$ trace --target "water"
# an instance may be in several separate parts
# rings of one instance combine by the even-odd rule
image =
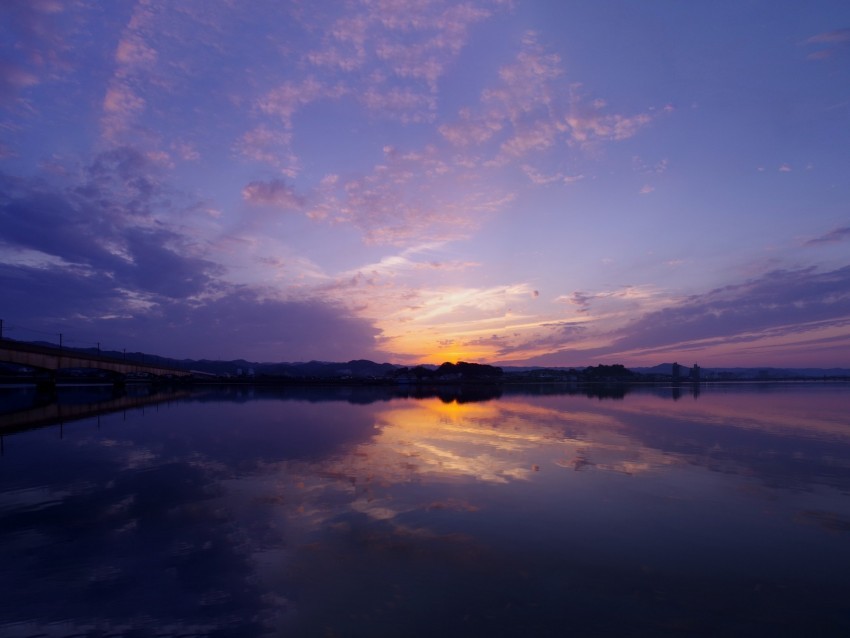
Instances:
[[[149,396],[144,388],[116,398],[109,388],[63,389],[53,409],[27,389],[2,391],[0,478],[0,636],[72,636],[842,636],[850,634],[850,385],[706,386],[697,396],[667,388],[587,393],[561,388],[421,392],[418,399],[387,390],[358,388],[266,390],[241,388]],[[26,429],[21,414],[43,427]]]

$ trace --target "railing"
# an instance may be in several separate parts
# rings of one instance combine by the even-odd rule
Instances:
[[[119,357],[103,354],[101,348],[101,342],[90,342],[73,339],[69,340],[64,337],[64,333],[58,332],[47,332],[24,327],[17,325],[10,326],[0,319],[0,344],[4,348],[21,352],[27,352],[60,357],[73,357],[80,359],[117,365],[130,365],[172,370],[176,372],[188,372],[171,360],[138,353],[127,354],[126,349],[122,349],[122,356]],[[44,345],[22,340],[10,339],[8,335],[9,330],[26,332],[43,336],[58,337],[58,345]],[[92,346],[96,348],[97,352],[91,352]],[[74,343],[74,346],[68,347],[67,343]]]

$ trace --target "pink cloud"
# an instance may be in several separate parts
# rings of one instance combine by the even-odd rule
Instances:
[[[523,157],[533,151],[541,151],[552,147],[557,139],[557,131],[555,126],[552,122],[544,121],[538,121],[527,127],[514,128],[515,134],[501,145],[501,149],[504,155],[515,157]]]
[[[337,20],[328,31],[323,49],[310,51],[304,57],[311,65],[327,67],[336,67],[343,71],[349,72],[360,68],[366,63],[367,57],[366,45],[368,37],[369,20],[366,16],[360,15]]]
[[[596,141],[620,141],[632,137],[642,128],[651,122],[652,118],[647,114],[640,114],[632,116],[625,116],[617,114],[611,115],[600,115],[593,113],[582,112],[582,108],[577,108],[564,120],[569,127],[569,136],[571,141],[581,144],[590,143]]]
[[[358,92],[364,91],[362,83],[365,78],[365,96],[362,100],[363,105],[404,122],[432,121],[436,105],[437,83],[467,42],[469,26],[492,15],[490,10],[467,3],[461,4],[407,0],[377,0],[340,9],[344,13],[328,26],[321,15],[303,17],[311,29],[325,29],[320,45],[303,56],[303,60],[314,67],[338,71],[342,82],[348,87],[348,75],[359,85]],[[284,113],[285,119],[291,119],[294,108]]]
[[[806,44],[833,44],[837,43],[850,42],[850,28],[845,28],[821,33],[804,40]]]
[[[154,64],[157,59],[157,52],[146,44],[137,34],[129,34],[122,39],[119,43],[115,56],[116,61],[121,65],[134,66],[149,66]]]
[[[145,100],[137,95],[126,82],[114,80],[109,86],[104,97],[102,105],[104,114],[101,124],[103,132],[105,138],[114,141],[125,130],[129,127],[135,118],[144,111],[146,104]]]
[[[293,188],[281,180],[272,180],[268,182],[254,181],[245,186],[242,191],[242,196],[245,201],[253,205],[272,206],[287,209],[298,209],[302,207],[303,201],[295,192]]]
[[[533,33],[527,33],[515,63],[504,66],[499,72],[500,84],[483,91],[478,113],[468,108],[459,110],[457,122],[442,125],[438,130],[447,141],[458,147],[480,146],[492,141],[499,141],[499,153],[491,161],[500,166],[530,155],[545,152],[559,144],[587,146],[601,142],[620,141],[633,137],[654,119],[650,112],[628,115],[606,112],[608,105],[605,100],[584,98],[579,91],[580,85],[565,83],[561,59],[556,55],[546,52]],[[657,166],[657,172],[662,172],[666,167],[666,162]]]
[[[850,43],[850,28],[844,28],[818,34],[803,41],[805,45],[820,47],[819,49],[810,53],[806,57],[810,60],[827,60],[833,57]]]
[[[171,144],[172,151],[173,149],[181,159],[185,161],[196,161],[202,158],[200,154],[192,143],[183,141],[176,141]]]
[[[522,166],[522,170],[535,185],[544,185],[559,182],[564,182],[565,178],[561,173],[557,173],[550,175],[546,175],[538,171],[533,167],[527,164]]]
[[[428,122],[434,120],[434,111],[436,107],[436,101],[434,97],[426,93],[418,92],[410,88],[393,87],[388,89],[372,88],[365,91],[360,97],[360,101],[369,109],[400,120],[405,123]]]
[[[438,130],[445,139],[455,146],[469,146],[483,144],[502,130],[504,125],[499,116],[476,119],[467,108],[460,112],[460,122],[454,125],[446,124],[440,126]]]
[[[63,20],[63,15],[69,8],[58,2],[47,0],[6,0],[0,3],[0,22],[3,26],[4,39],[7,44],[4,58],[0,63],[0,101],[15,99],[20,92],[49,79],[54,79],[60,72],[69,70],[72,62],[70,47],[66,41],[67,20]]]
[[[337,222],[350,222],[363,231],[366,242],[377,244],[402,244],[414,239],[418,241],[456,239],[464,236],[479,225],[486,216],[501,208],[512,199],[512,195],[490,185],[480,185],[478,176],[471,172],[448,170],[437,149],[429,146],[419,153],[401,153],[390,147],[385,148],[385,162],[374,166],[370,174],[344,181],[335,179],[323,184],[315,194],[319,201],[312,206],[310,216]]]
[[[804,245],[811,246],[826,243],[832,243],[844,241],[850,239],[850,226],[837,228],[825,234],[807,241]]]
[[[267,126],[261,125],[242,135],[235,143],[233,149],[239,155],[247,159],[268,164],[280,170],[281,173],[290,178],[296,177],[300,169],[300,162],[291,149],[292,133],[288,131],[274,130]]]
[[[287,82],[267,93],[265,97],[258,101],[257,106],[264,113],[277,116],[282,120],[286,129],[291,129],[293,116],[298,110],[311,103],[323,99],[337,99],[348,91],[340,85],[329,86],[313,77],[309,77],[299,82]]]

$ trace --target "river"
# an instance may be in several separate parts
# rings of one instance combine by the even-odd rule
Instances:
[[[29,636],[246,636],[771,636],[850,636],[850,387],[846,384],[741,384],[679,388],[583,389],[553,386],[503,389],[442,389],[409,393],[370,388],[210,388],[176,393],[140,391],[128,401],[105,388],[61,389],[51,418],[32,389],[0,390],[0,436],[0,636],[15,638]],[[33,414],[31,426],[11,421],[28,410]]]

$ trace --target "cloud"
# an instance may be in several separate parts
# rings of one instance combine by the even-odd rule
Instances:
[[[597,296],[592,294],[575,291],[571,294],[573,295],[557,297],[556,302],[565,302],[578,307],[578,312],[589,312],[590,302]]]
[[[817,47],[817,50],[813,51],[807,55],[807,59],[814,60],[826,60],[832,58],[844,48],[847,48],[850,43],[850,28],[843,28],[818,34],[803,41],[804,45]]]
[[[65,21],[62,15],[69,8],[58,2],[47,0],[6,0],[0,4],[0,21],[4,28],[4,39],[8,42],[14,42],[14,46],[5,46],[0,60],[0,103],[11,103],[19,94],[56,74],[69,68],[71,58],[62,27]]]
[[[678,304],[648,313],[623,327],[609,348],[611,352],[699,342],[708,339],[716,339],[720,341],[757,340],[770,330],[773,334],[790,334],[805,330],[805,326],[814,323],[844,325],[850,318],[850,266],[833,271],[819,272],[813,268],[773,271],[753,280],[716,289],[704,294],[689,297]]]
[[[437,100],[432,96],[407,87],[372,87],[365,90],[359,97],[360,102],[373,112],[378,112],[384,116],[399,120],[403,123],[420,123],[433,121]]]
[[[468,27],[491,16],[492,10],[469,3],[425,2],[406,0],[395,0],[391,2],[377,2],[340,8],[342,14],[328,26],[321,17],[307,28],[315,28],[321,24],[323,35],[320,45],[304,54],[303,59],[315,66],[344,73],[372,71],[364,76],[379,82],[386,78],[409,81],[427,93],[435,93],[438,81],[449,64],[466,44]]]
[[[148,67],[153,65],[157,60],[157,52],[146,44],[138,34],[132,33],[127,33],[119,42],[115,55],[115,59],[118,64],[127,67],[139,66],[140,67]]]
[[[497,85],[482,91],[479,104],[460,109],[454,122],[442,122],[435,128],[442,139],[411,150],[391,149],[367,172],[338,171],[331,182],[323,179],[299,201],[284,189],[271,189],[262,182],[250,182],[242,197],[251,203],[279,203],[293,208],[304,203],[308,218],[330,224],[350,223],[360,230],[367,243],[402,245],[411,241],[448,240],[466,237],[491,213],[502,209],[516,197],[502,170],[522,169],[533,184],[569,184],[584,177],[555,170],[540,170],[525,158],[562,152],[558,147],[627,139],[650,121],[650,114],[625,115],[607,112],[603,101],[583,99],[576,87],[565,82],[561,59],[538,44],[536,34],[528,33],[513,62],[500,68]],[[496,12],[496,5],[458,5],[442,2],[425,3],[393,1],[347,6],[330,25],[324,12],[306,9],[297,16],[307,31],[321,34],[321,46],[310,49],[301,57],[303,65],[253,102],[257,118],[273,118],[242,134],[233,148],[240,156],[274,166],[292,180],[299,174],[302,164],[292,150],[300,135],[294,123],[298,113],[319,101],[344,101],[382,118],[409,124],[432,124],[438,118],[436,82],[464,45],[468,27]],[[341,57],[347,53],[353,57],[347,64]]]
[[[290,131],[276,130],[264,125],[260,125],[242,135],[234,145],[234,151],[242,157],[253,161],[265,163],[280,169],[282,173],[291,178],[295,178],[300,167],[300,163],[291,149],[292,135]]]
[[[0,176],[0,224],[3,228],[0,255],[0,281],[6,322],[42,332],[76,334],[79,339],[103,342],[104,347],[144,349],[174,356],[248,358],[286,360],[379,357],[376,346],[380,331],[371,322],[355,317],[344,304],[228,282],[226,269],[208,258],[208,245],[197,236],[197,229],[164,221],[194,208],[178,208],[179,196],[163,183],[163,168],[135,148],[119,147],[100,154],[63,187],[37,180]],[[300,200],[283,180],[250,183],[246,188],[246,197],[251,203],[280,206],[297,206]],[[123,343],[106,344],[111,337]]]
[[[176,233],[165,230],[146,230],[134,229],[125,233],[124,237],[129,263],[117,268],[115,273],[118,280],[125,284],[130,284],[134,290],[139,290],[170,298],[184,298],[206,293],[213,284],[213,276],[223,274],[223,269],[212,262],[199,257],[192,256],[184,238]]]
[[[589,313],[593,303],[596,318],[619,316],[626,313],[632,314],[637,311],[644,310],[648,307],[653,307],[659,303],[660,296],[657,290],[652,286],[645,285],[641,286],[626,285],[615,289],[598,291],[591,293],[579,291],[575,291],[571,294],[558,297],[555,301],[577,306],[576,312],[583,313]]]
[[[120,81],[115,81],[109,86],[104,97],[102,107],[104,115],[102,122],[103,133],[106,138],[113,141],[117,141],[118,136],[131,126],[133,120],[145,110],[146,103],[144,99],[137,95],[127,83]]]
[[[498,86],[484,90],[477,109],[460,108],[456,122],[439,125],[436,130],[451,146],[428,144],[418,150],[406,152],[387,147],[384,161],[374,165],[371,173],[320,183],[309,197],[308,217],[333,223],[350,222],[360,229],[368,243],[398,245],[413,240],[449,240],[467,236],[487,214],[501,209],[517,195],[504,189],[503,168],[521,169],[535,186],[550,183],[569,184],[585,177],[556,171],[543,172],[522,158],[557,152],[557,146],[625,140],[651,121],[650,114],[625,115],[605,112],[605,102],[583,99],[576,87],[565,83],[560,57],[545,51],[534,34],[527,34],[514,62],[500,69]],[[388,81],[393,74],[379,75],[356,94],[345,87],[345,73],[335,85],[336,94],[354,96],[370,111],[405,123],[430,122],[435,117],[435,95],[405,82],[410,79],[423,80],[418,74],[399,71],[396,76],[406,76],[403,84]],[[285,83],[260,102],[260,112],[279,114],[288,130],[295,112],[313,100],[325,98],[328,84],[309,78]],[[272,132],[261,127],[239,144],[243,154],[275,162],[274,153],[266,149]],[[427,29],[432,20],[398,13],[395,2],[379,28]],[[364,37],[364,23],[355,25],[356,36],[341,25],[332,37],[356,43],[369,51],[370,41]],[[473,151],[476,155],[457,155],[456,148]],[[473,13],[463,19],[483,19],[484,14]],[[421,9],[410,8],[416,16]]]
[[[817,245],[825,243],[835,243],[850,239],[850,226],[837,228],[819,237],[807,241],[804,245],[809,246]]]
[[[486,142],[503,129],[504,125],[500,117],[494,117],[490,119],[476,117],[468,108],[463,108],[458,115],[458,122],[454,124],[444,124],[439,126],[438,130],[445,139],[455,146],[463,147],[480,145]]]
[[[580,85],[567,83],[560,56],[547,52],[538,42],[536,33],[528,32],[514,63],[500,68],[498,84],[483,91],[478,109],[466,107],[459,111],[455,122],[442,124],[438,130],[446,141],[460,148],[480,147],[491,154],[490,162],[505,166],[527,156],[545,153],[563,145],[587,147],[600,142],[619,141],[632,137],[651,122],[654,116],[649,113],[627,115],[608,112],[606,101],[584,97]],[[546,183],[557,180],[527,170],[523,164],[525,172],[534,183]]]
[[[375,342],[381,333],[370,322],[352,316],[344,307],[317,300],[282,300],[265,297],[259,290],[215,282],[194,267],[194,262],[164,248],[156,249],[156,236],[143,236],[133,240],[134,255],[139,258],[134,267],[126,271],[56,267],[34,267],[0,263],[0,286],[4,291],[7,324],[20,328],[7,333],[8,337],[24,339],[38,338],[38,334],[64,332],[68,339],[89,344],[100,340],[104,348],[145,350],[175,357],[214,358],[245,358],[264,361],[343,360],[364,357],[380,358]],[[206,292],[202,297],[192,296],[200,288]]]
[[[772,271],[760,277],[677,300],[650,299],[636,304],[629,313],[636,318],[622,322],[623,312],[611,314],[617,322],[613,328],[609,319],[601,323],[587,322],[580,324],[586,329],[578,340],[571,333],[560,343],[550,339],[549,354],[522,358],[526,363],[540,365],[563,365],[565,360],[586,362],[599,358],[617,361],[654,354],[674,357],[684,352],[705,352],[719,348],[725,358],[745,349],[758,358],[758,343],[781,344],[786,354],[813,337],[832,339],[837,331],[843,334],[838,341],[846,341],[850,317],[850,266],[823,273],[814,268]],[[575,293],[568,300],[586,310],[592,300],[607,297],[612,293],[595,294]]]
[[[209,356],[212,351],[227,357],[242,357],[265,361],[283,361],[328,360],[345,361],[357,358],[379,358],[375,343],[381,332],[368,321],[354,317],[344,307],[317,300],[283,300],[264,298],[256,291],[244,288],[233,288],[220,298],[199,305],[175,304],[165,309],[165,316],[160,318],[175,331],[166,339],[172,343],[163,345],[174,351],[189,347],[199,355]]]
[[[196,161],[201,159],[201,155],[197,150],[194,144],[190,142],[183,141],[179,141],[172,142],[171,147],[183,161]]]
[[[829,44],[850,42],[850,28],[844,28],[818,34],[809,38],[804,41],[807,44]]]
[[[147,101],[141,94],[146,82],[157,63],[158,57],[157,50],[148,44],[149,26],[155,18],[156,9],[146,3],[139,3],[134,8],[130,20],[122,32],[115,50],[115,70],[106,90],[102,104],[103,113],[101,123],[102,134],[105,140],[114,144],[121,144],[126,133],[130,132],[137,121],[146,111]]]
[[[666,158],[659,161],[654,164],[649,164],[644,159],[639,156],[633,156],[632,161],[633,170],[640,173],[649,174],[662,174],[668,169],[669,162]]]
[[[470,26],[491,16],[493,10],[468,3],[460,4],[439,1],[427,3],[395,0],[391,2],[377,2],[340,6],[335,20],[328,22],[323,10],[302,11],[299,18],[307,30],[322,34],[320,41],[300,57],[311,73],[316,70],[334,81],[324,85],[311,75],[299,82],[289,81],[273,91],[259,102],[260,111],[277,114],[290,129],[295,113],[316,100],[353,95],[368,111],[406,123],[434,122],[437,109],[438,82],[466,44]]]
[[[311,206],[310,217],[352,223],[363,232],[367,242],[375,244],[404,244],[410,242],[445,241],[466,236],[489,215],[505,206],[513,195],[484,180],[479,174],[446,163],[436,147],[429,146],[420,152],[402,153],[387,145],[384,161],[374,166],[368,174],[343,181],[335,179],[325,181],[314,194],[315,203]]]
[[[541,324],[537,333],[530,336],[526,336],[521,340],[500,338],[491,340],[489,344],[498,347],[493,357],[509,357],[514,354],[521,353],[527,356],[531,353],[536,354],[563,348],[572,343],[580,343],[587,330],[585,326],[569,322],[555,322]]]
[[[65,189],[52,188],[38,181],[8,180],[7,197],[0,204],[0,223],[4,228],[4,240],[8,248],[56,258],[41,260],[47,263],[62,263],[74,276],[98,280],[105,277],[110,281],[109,289],[125,288],[144,296],[185,297],[203,292],[221,268],[198,255],[193,241],[156,220],[164,193],[157,179],[156,168],[146,157],[133,149],[119,148],[99,155],[86,170],[84,180]]]
[[[323,99],[337,99],[348,92],[342,85],[329,85],[311,76],[297,82],[288,81],[267,93],[257,104],[258,108],[264,113],[276,116],[280,119],[286,129],[291,129],[293,124],[293,117],[297,111],[313,102]]]
[[[242,196],[245,201],[253,205],[272,206],[290,210],[300,209],[303,205],[303,200],[295,193],[294,189],[282,180],[277,179],[266,182],[258,181],[251,182],[242,189]]]

